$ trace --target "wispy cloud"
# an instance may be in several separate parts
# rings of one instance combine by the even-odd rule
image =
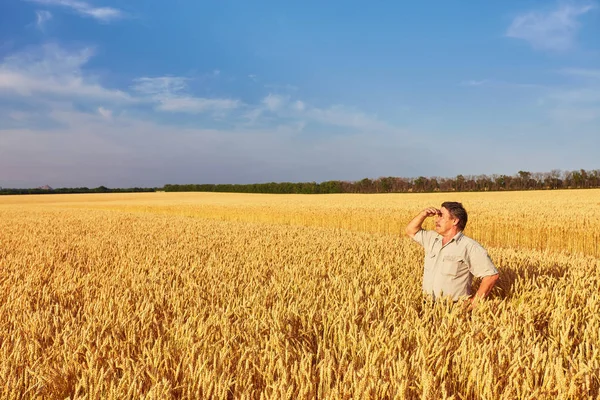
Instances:
[[[488,79],[481,80],[466,80],[459,83],[463,86],[478,87],[483,87],[506,88],[536,88],[541,89],[546,87],[543,85],[533,83],[529,83],[509,82],[500,80]]]
[[[179,92],[185,89],[187,85],[188,78],[175,76],[164,76],[162,77],[155,77],[151,78],[147,77],[138,78],[133,88],[137,92],[148,95],[156,95],[171,94]]]
[[[595,4],[591,3],[583,4],[561,4],[555,9],[546,12],[534,11],[529,12],[516,16],[507,30],[506,35],[508,37],[525,40],[533,47],[540,50],[565,51],[574,47],[576,36],[581,25],[578,18],[595,8]]]
[[[394,132],[398,134],[398,130],[383,121],[376,116],[367,114],[359,110],[342,105],[335,105],[327,107],[320,107],[308,104],[300,99],[292,99],[288,96],[270,93],[257,105],[246,105],[247,111],[243,116],[251,126],[262,126],[265,122],[270,124],[278,120],[285,121],[296,131],[302,130],[308,123],[344,128],[347,134],[354,134],[359,131],[372,132]]]
[[[68,50],[56,44],[47,44],[42,46],[30,48],[9,56],[0,61],[0,95],[10,99],[16,95],[36,101],[64,101],[84,103],[96,110],[101,117],[110,118],[114,109],[131,105],[153,105],[155,110],[165,112],[195,114],[208,113],[220,118],[227,113],[227,123],[266,128],[288,124],[295,131],[309,123],[347,128],[348,133],[364,130],[371,131],[393,131],[391,127],[376,117],[342,105],[318,107],[287,95],[270,93],[254,104],[248,104],[234,98],[204,97],[194,94],[190,87],[194,79],[180,76],[143,77],[135,79],[128,91],[108,88],[86,70],[86,66],[95,53],[91,48]]]
[[[239,104],[239,100],[227,99],[219,99],[201,98],[189,96],[177,96],[169,98],[163,98],[159,100],[161,104],[158,109],[164,111],[196,113],[200,113],[208,111],[219,111],[221,112],[237,108]]]
[[[306,107],[305,103],[299,99],[292,104],[292,108],[296,110],[297,111],[304,111]]]
[[[367,114],[358,110],[339,105],[335,105],[327,108],[319,108],[315,107],[305,108],[302,112],[311,120],[330,125],[360,130],[368,132],[371,131],[383,132],[398,131],[398,130],[381,120],[376,116]]]
[[[462,80],[461,85],[468,86],[480,86],[485,84],[489,82],[490,81],[483,79],[485,80],[469,80],[463,81]]]
[[[235,99],[211,98],[196,97],[186,93],[188,78],[180,77],[165,76],[163,77],[144,77],[136,79],[135,83],[132,89],[141,95],[147,96],[158,103],[157,109],[163,111],[194,113],[201,113],[209,111],[222,112],[234,109],[240,106],[240,101]]]
[[[38,47],[33,47],[4,58],[0,63],[0,93],[16,94],[22,96],[32,96],[41,94],[49,96],[68,98],[78,97],[85,98],[105,99],[113,101],[130,101],[131,97],[122,91],[105,88],[91,76],[83,72],[83,67],[93,55],[93,49],[85,48],[74,51],[69,51],[55,44],[48,44]]]
[[[279,110],[286,105],[289,100],[289,97],[269,93],[262,101],[268,111],[275,111]]]
[[[112,117],[112,110],[107,109],[103,107],[99,107],[98,109],[98,113],[103,117],[107,119],[111,119]]]
[[[43,32],[45,30],[45,26],[48,21],[52,19],[52,15],[49,11],[45,10],[40,10],[36,11],[36,24],[37,28]]]
[[[86,17],[90,17],[102,22],[108,22],[123,18],[126,14],[121,10],[110,7],[96,7],[84,1],[70,0],[27,0],[31,2],[48,6],[58,6],[70,9],[80,15]]]
[[[559,72],[567,75],[579,78],[588,79],[600,80],[600,69],[590,69],[574,68],[565,69]]]
[[[258,123],[265,114],[268,113],[270,117],[277,115],[284,116],[290,112],[287,108],[290,97],[286,96],[270,93],[262,99],[258,105],[252,106],[248,106],[248,110],[243,114],[243,118],[247,120],[250,125]]]
[[[134,80],[131,87],[119,90],[110,88],[94,75],[88,64],[95,54],[92,48],[67,49],[57,44],[47,44],[20,51],[0,60],[0,139],[0,170],[8,171],[14,185],[47,184],[58,186],[133,185],[159,185],[170,182],[254,182],[266,180],[358,179],[367,176],[379,176],[398,166],[398,155],[411,168],[420,163],[428,166],[416,150],[406,150],[406,135],[375,116],[344,105],[315,105],[289,94],[269,93],[250,103],[235,99],[201,97],[195,89],[205,84],[202,78],[178,76],[141,77]],[[44,161],[34,166],[26,161],[32,158]],[[174,113],[194,114],[193,118],[179,115],[173,119]],[[255,113],[255,119],[249,123],[246,113]],[[331,158],[331,154],[342,152],[343,156]]]

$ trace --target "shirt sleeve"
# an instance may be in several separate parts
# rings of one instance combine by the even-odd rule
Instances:
[[[497,274],[498,271],[491,259],[487,251],[480,245],[475,245],[469,253],[469,269],[472,274],[476,277],[483,277]]]
[[[421,229],[414,235],[413,239],[422,246],[426,249],[429,249],[432,241],[436,234],[434,231],[430,231],[422,229]]]

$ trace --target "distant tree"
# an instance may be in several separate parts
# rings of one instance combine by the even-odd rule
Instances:
[[[462,191],[465,183],[465,179],[463,175],[457,175],[453,186],[455,191]]]
[[[507,185],[506,178],[507,178],[506,175],[500,175],[495,178],[495,183],[497,190],[505,190]]]
[[[432,177],[434,178],[429,179],[426,189],[427,192],[430,192],[439,191],[439,187],[438,178],[436,177]]]
[[[588,188],[589,186],[588,177],[588,173],[584,169],[580,169],[579,174],[580,172],[581,186],[583,188]]]
[[[372,191],[373,186],[373,182],[370,178],[365,178],[358,182],[358,191],[361,193],[371,193]]]
[[[492,186],[492,183],[489,177],[485,175],[480,175],[476,177],[476,187],[478,191],[486,191],[491,190]]]
[[[416,192],[424,192],[428,182],[428,178],[421,176],[419,177],[413,181],[413,191]]]
[[[518,179],[519,187],[515,187],[518,189],[529,189],[530,187],[529,182],[531,178],[531,173],[527,171],[523,171],[521,170],[519,171],[518,172]]]

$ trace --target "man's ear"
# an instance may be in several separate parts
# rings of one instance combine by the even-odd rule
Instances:
[[[453,218],[453,226],[456,226],[460,221],[458,218]]]

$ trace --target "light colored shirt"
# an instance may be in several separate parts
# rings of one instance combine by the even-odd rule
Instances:
[[[413,238],[425,248],[425,258],[423,280],[423,292],[427,295],[431,295],[435,299],[445,296],[449,296],[456,302],[461,296],[471,296],[471,285],[473,277],[483,277],[499,273],[487,252],[478,242],[466,236],[461,232],[455,235],[446,245],[442,246],[442,236],[434,231],[421,229]]]

